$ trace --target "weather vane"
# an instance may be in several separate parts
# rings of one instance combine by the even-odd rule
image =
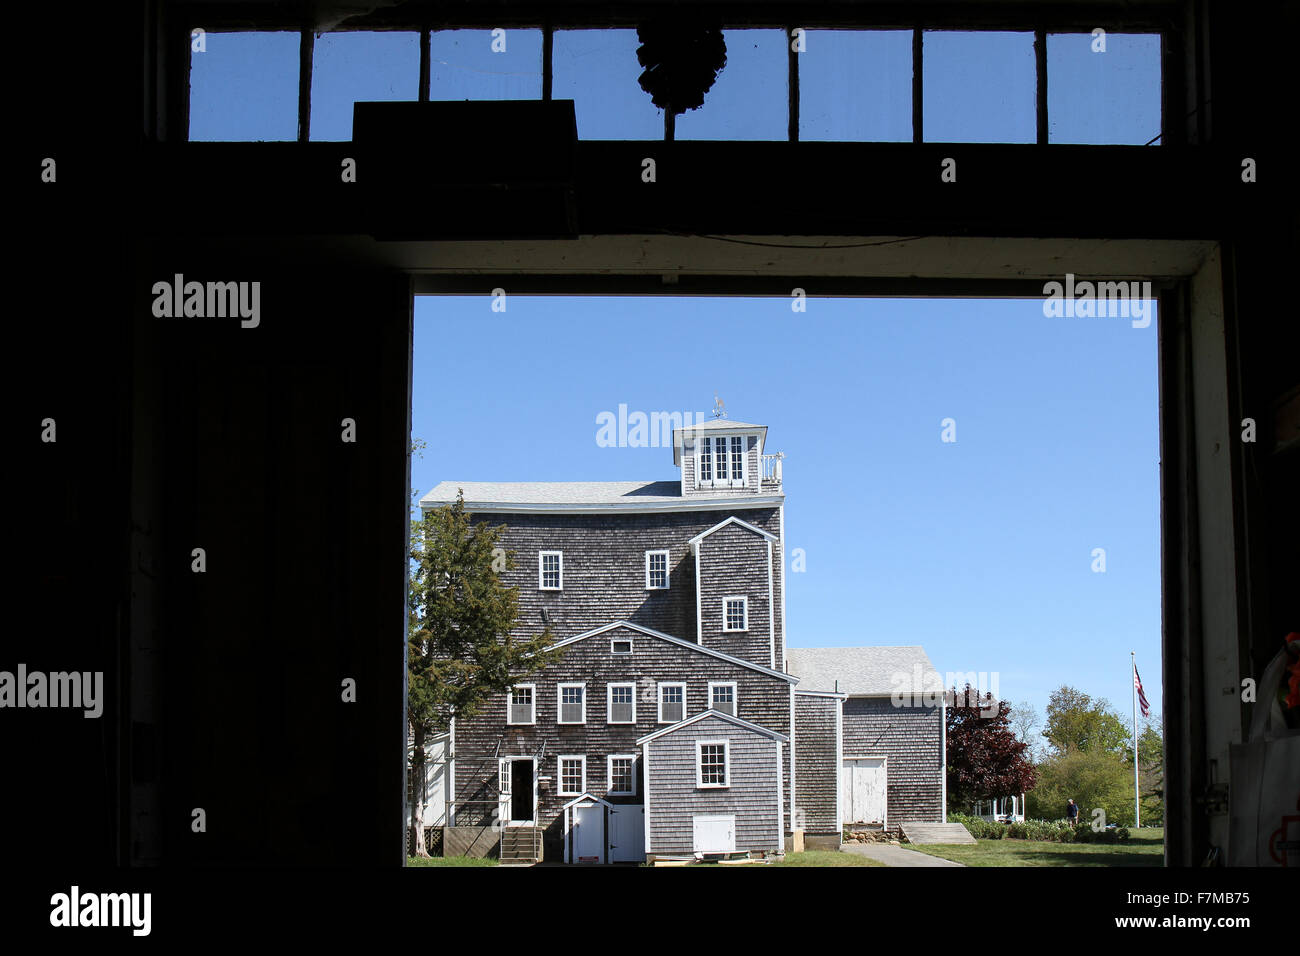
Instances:
[[[722,418],[726,418],[725,402],[719,398],[715,391],[713,414],[714,419]]]

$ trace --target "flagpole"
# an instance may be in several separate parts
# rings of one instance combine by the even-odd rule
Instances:
[[[1135,652],[1131,652],[1133,718],[1134,768],[1135,818],[1135,828],[1140,828],[1139,764],[1138,753],[1137,708],[1137,676],[1135,660]]]

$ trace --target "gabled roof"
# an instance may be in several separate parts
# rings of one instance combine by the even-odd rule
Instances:
[[[474,513],[679,511],[686,510],[718,510],[734,508],[772,507],[784,500],[781,494],[753,495],[749,494],[732,497],[682,496],[680,479],[665,481],[484,482],[443,481],[421,498],[421,509],[432,509],[455,501],[458,491],[463,491],[466,511]]]
[[[561,809],[566,810],[575,805],[584,802],[592,802],[601,804],[612,809],[615,806],[608,801],[597,796],[588,791],[564,804]]]
[[[680,730],[708,717],[715,717],[748,731],[760,734],[774,740],[785,743],[789,743],[789,737],[759,725],[725,713],[710,709],[635,740],[636,745],[641,746],[660,737]]]
[[[751,423],[741,422],[723,418],[716,418],[673,429],[673,448],[674,464],[680,466],[684,439],[687,434],[717,432],[727,433],[732,431],[757,433],[760,455],[766,442],[767,426]]]
[[[694,544],[724,527],[733,523],[758,534],[770,541],[775,542],[779,541],[778,537],[735,516],[730,516],[717,524],[691,538],[688,543]]]
[[[553,647],[560,648],[617,628],[628,628],[691,650],[717,658],[793,684],[797,683],[799,679],[791,674],[782,673],[752,662],[630,622],[623,620],[618,620],[556,642]]]
[[[873,647],[787,648],[787,665],[792,673],[801,678],[800,690],[835,691],[853,696],[886,696],[898,691],[906,693],[943,690],[943,679],[934,668],[921,646],[879,646]]]

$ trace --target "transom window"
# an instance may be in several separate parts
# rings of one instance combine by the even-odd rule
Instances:
[[[724,610],[723,631],[746,631],[748,627],[747,606],[747,596],[733,596],[724,598]]]
[[[608,685],[608,724],[630,724],[636,722],[635,699],[635,683],[620,683]]]
[[[646,589],[665,589],[669,587],[669,577],[668,564],[669,552],[666,550],[646,551]]]
[[[577,683],[559,684],[559,707],[558,722],[562,724],[580,724],[585,723],[585,685]]]
[[[516,685],[511,689],[508,696],[508,705],[507,724],[533,724],[535,720],[535,685]]]
[[[561,551],[541,551],[539,555],[539,590],[562,590],[563,570],[563,557]]]
[[[736,715],[736,684],[732,682],[711,682],[709,686],[711,709],[734,716]]]
[[[636,792],[635,755],[609,755],[608,760],[608,793],[620,795],[632,795]]]
[[[697,745],[697,785],[703,788],[720,788],[729,786],[729,770],[728,745],[726,741],[699,741]]]
[[[658,685],[659,691],[659,709],[658,722],[663,723],[675,723],[685,718],[685,683],[662,683]]]
[[[558,757],[560,795],[571,796],[581,795],[586,792],[586,759],[585,755],[562,755]]]

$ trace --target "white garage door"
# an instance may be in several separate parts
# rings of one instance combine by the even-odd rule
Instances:
[[[735,852],[735,815],[695,815],[693,819],[693,851],[700,853],[728,853]]]
[[[841,772],[840,787],[842,823],[886,823],[887,775],[885,758],[881,757],[845,758]]]

